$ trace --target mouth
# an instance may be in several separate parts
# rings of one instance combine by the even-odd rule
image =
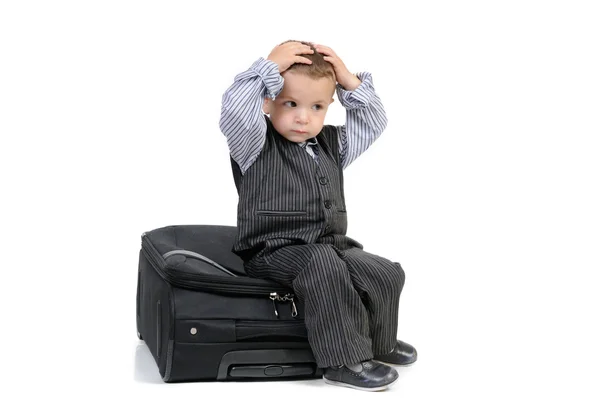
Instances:
[[[299,134],[305,134],[309,133],[307,131],[299,130],[292,130],[292,132]]]

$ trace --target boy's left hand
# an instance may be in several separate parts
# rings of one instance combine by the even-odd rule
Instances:
[[[319,53],[321,53],[324,57],[325,61],[329,62],[333,66],[337,81],[346,91],[354,91],[361,83],[360,79],[353,74],[349,72],[345,65],[336,53],[331,48],[319,44],[311,43]]]

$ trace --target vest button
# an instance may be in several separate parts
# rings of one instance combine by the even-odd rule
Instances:
[[[322,185],[326,185],[328,181],[329,180],[325,177],[321,177],[320,176],[319,181]]]
[[[332,202],[330,200],[326,200],[324,203],[325,207],[328,209],[330,209],[332,206]]]

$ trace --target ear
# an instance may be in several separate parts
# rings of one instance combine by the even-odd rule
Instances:
[[[269,97],[265,97],[264,100],[262,108],[263,109],[263,113],[268,114],[266,115],[270,114],[271,103],[272,101]]]
[[[331,98],[330,104],[334,102],[335,101],[334,98]]]

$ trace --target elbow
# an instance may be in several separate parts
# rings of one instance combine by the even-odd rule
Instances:
[[[219,126],[220,130],[224,132],[226,128],[226,119],[227,121],[226,115],[222,109],[219,121]]]
[[[222,132],[227,136],[229,131],[230,131],[233,124],[232,122],[236,119],[236,115],[237,116],[233,110],[224,106],[222,106],[221,113],[219,123],[219,127]]]
[[[378,135],[380,135],[386,129],[388,122],[388,120],[386,115],[385,113],[380,116],[380,119],[378,123]]]
[[[219,128],[222,133],[227,136],[227,126],[223,117],[222,115],[219,121]]]

